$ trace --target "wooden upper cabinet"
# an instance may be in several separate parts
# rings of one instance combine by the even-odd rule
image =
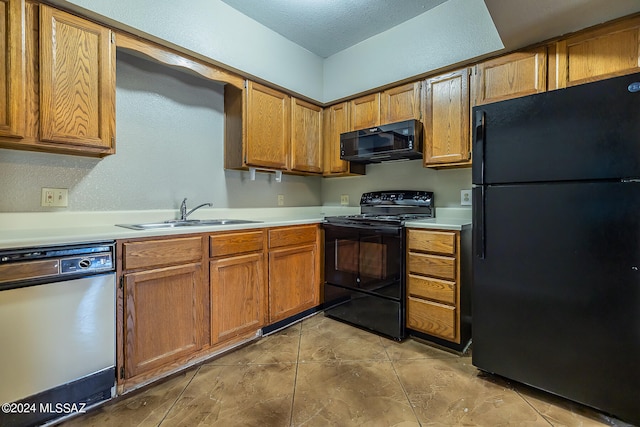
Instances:
[[[24,41],[22,37],[24,16],[25,9],[23,0],[0,0],[0,47],[2,51],[0,55],[0,112],[0,136],[21,138],[24,134],[24,105],[25,89],[23,77],[25,72]]]
[[[509,54],[477,64],[475,76],[475,105],[480,105],[547,91],[547,49],[545,45],[534,49],[525,50]]]
[[[365,174],[365,164],[351,163],[340,158],[340,134],[350,131],[349,111],[350,106],[350,102],[343,102],[331,106],[324,109],[323,122],[324,163],[323,167],[325,176],[335,176],[358,175]]]
[[[550,88],[555,89],[586,83],[627,74],[640,72],[640,17],[639,17],[609,25],[561,40],[552,45],[549,59],[550,81]]]
[[[50,142],[93,147],[114,153],[115,115],[115,49],[112,42],[112,34],[109,29],[72,15],[41,4],[40,9],[40,140]]]
[[[290,149],[290,97],[283,93],[249,80],[247,86],[247,111],[246,115],[247,125],[246,129],[245,162],[246,166],[252,166],[279,169],[286,169],[288,165],[288,157]]]
[[[292,119],[291,160],[291,169],[296,171],[322,173],[322,108],[304,101],[291,97]]]
[[[351,130],[357,130],[380,125],[380,93],[374,93],[376,94],[367,95],[350,101],[350,118]]]
[[[441,166],[447,164],[460,165],[464,163],[470,163],[470,140],[469,123],[470,113],[469,68],[464,69],[434,77],[426,80],[424,124],[424,166]]]
[[[421,82],[414,82],[395,87],[384,91],[380,95],[380,123],[385,124],[414,119],[420,120],[420,96]]]

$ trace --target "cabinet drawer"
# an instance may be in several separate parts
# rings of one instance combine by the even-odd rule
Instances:
[[[414,250],[427,252],[431,252],[450,255],[454,255],[456,252],[456,233],[435,231],[419,230],[412,229],[408,231],[408,246],[410,250]]]
[[[421,274],[422,275],[433,276],[446,279],[455,280],[456,278],[456,259],[452,257],[417,253],[410,252],[409,255],[408,265],[409,273]]]
[[[145,268],[175,264],[181,264],[201,261],[202,255],[202,237],[189,237],[187,238],[181,238],[162,240],[154,240],[123,243],[123,269],[130,269]]]
[[[408,294],[411,296],[425,298],[438,301],[443,303],[455,305],[456,299],[456,284],[457,283],[433,278],[417,276],[410,273],[408,281]]]
[[[421,300],[409,297],[407,311],[407,326],[411,329],[423,332],[450,340],[456,340],[456,309],[451,306],[428,301]]]
[[[232,254],[236,254],[259,251],[263,251],[263,245],[264,231],[254,231],[252,232],[246,232],[215,235],[211,235],[209,239],[210,253],[210,257],[218,257]]]
[[[296,245],[307,243],[312,243],[316,241],[317,231],[317,225],[311,225],[309,226],[301,226],[281,228],[273,229],[269,230],[269,248],[273,248],[285,246]]]

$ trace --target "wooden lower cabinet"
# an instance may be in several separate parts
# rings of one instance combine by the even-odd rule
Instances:
[[[305,310],[319,305],[320,277],[319,230],[317,225],[286,227],[269,230],[269,323],[274,323],[300,313]]]
[[[117,293],[117,344],[118,394],[129,391],[207,358],[236,344],[253,339],[265,325],[281,321],[319,305],[320,295],[320,229],[318,224],[231,231],[150,238],[121,240],[117,242],[117,270],[120,280]]]
[[[428,229],[407,229],[407,304],[406,323],[410,333],[417,332],[424,338],[432,338],[437,343],[458,350],[464,350],[471,338],[470,281],[470,230],[455,231]]]
[[[219,258],[214,258],[210,261],[211,333],[211,346],[216,344],[248,333],[256,332],[264,326],[266,318],[266,287],[265,280],[264,231],[252,231],[215,235],[210,236],[211,256],[223,256]]]
[[[124,350],[126,377],[134,377],[166,364],[171,363],[202,348],[203,323],[201,264],[190,264],[128,274],[123,277],[126,289],[125,310],[126,315],[125,346]]]
[[[209,330],[208,321],[208,289],[206,285],[203,253],[204,240],[202,235],[182,236],[118,241],[117,253],[122,255],[118,262],[118,272],[121,276],[118,292],[118,377],[120,390],[128,389],[180,366],[208,345]]]

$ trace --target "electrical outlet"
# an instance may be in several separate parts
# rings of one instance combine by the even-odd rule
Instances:
[[[340,204],[343,206],[348,206],[349,204],[349,195],[347,195],[343,194],[342,196],[341,194]]]
[[[472,205],[472,190],[468,189],[466,190],[461,190],[461,205],[465,206],[469,206]]]
[[[277,199],[277,205],[279,206],[283,206],[284,204],[284,195],[280,194],[278,194]]]
[[[68,207],[68,189],[64,188],[41,188],[41,206],[46,207]]]

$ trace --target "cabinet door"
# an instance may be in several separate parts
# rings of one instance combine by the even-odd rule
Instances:
[[[546,91],[547,87],[547,50],[545,46],[537,48],[513,53],[480,63],[476,66],[475,83],[476,90],[475,99],[475,105],[479,105],[529,95]]]
[[[285,94],[254,82],[248,81],[247,120],[245,162],[248,166],[253,166],[277,169],[287,169],[288,159],[290,144],[290,97]]]
[[[40,137],[42,141],[98,148],[108,153],[114,153],[115,105],[115,48],[112,42],[112,34],[109,29],[72,15],[41,4],[40,11]]]
[[[420,94],[421,82],[415,82],[388,89],[381,93],[380,98],[380,106],[381,124],[385,124],[414,119],[420,120]]]
[[[354,174],[365,174],[365,165],[345,161],[340,158],[340,134],[350,131],[350,102],[344,102],[342,103],[333,105],[324,109],[323,125],[324,129],[323,139],[324,141],[324,176],[342,176]]]
[[[341,159],[340,144],[340,134],[349,132],[350,128],[349,112],[348,103],[344,102],[330,107],[329,110],[331,127],[329,136],[330,140],[328,145],[330,148],[330,167],[329,171],[332,173],[337,173],[348,172],[349,168],[349,162]]]
[[[322,172],[322,108],[292,97],[292,133],[291,144],[292,146],[291,169],[298,171],[320,173]]]
[[[437,166],[445,164],[459,164],[463,162],[470,163],[470,142],[469,124],[470,110],[469,87],[469,72],[467,68],[426,80],[424,126],[424,166]]]
[[[200,349],[202,344],[204,317],[203,292],[201,280],[201,264],[191,264],[183,266],[177,266],[124,275],[125,288],[124,309],[126,318],[125,339],[125,369],[127,378],[133,377],[174,361]]]
[[[553,47],[555,51],[555,56],[550,56],[550,88],[562,88],[627,74],[635,73],[640,71],[640,18],[634,18],[566,39],[558,42]]]
[[[380,125],[380,93],[373,94],[358,98],[350,101],[350,112],[351,130],[357,130]]]
[[[0,48],[2,52],[0,56],[0,136],[17,137],[22,137],[24,132],[24,105],[25,93],[24,80],[25,66],[23,32],[22,24],[24,20],[24,0],[0,0]]]
[[[264,325],[266,305],[265,301],[266,291],[264,280],[264,257],[262,253],[251,254],[210,261],[211,302],[211,345],[247,332],[256,331]]]
[[[269,254],[269,323],[273,323],[294,315],[319,304],[319,280],[317,262],[317,249],[315,244],[271,250]]]

